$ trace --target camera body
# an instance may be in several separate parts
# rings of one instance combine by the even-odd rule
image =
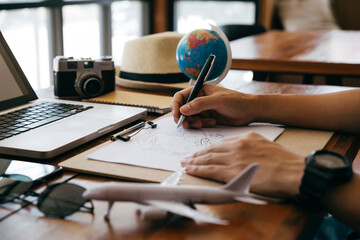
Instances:
[[[54,94],[59,97],[77,97],[90,98],[99,96],[112,91],[115,89],[115,70],[114,63],[110,57],[105,57],[98,60],[93,60],[89,58],[85,58],[75,59],[71,57],[68,58],[63,56],[56,56],[53,61],[54,75]]]

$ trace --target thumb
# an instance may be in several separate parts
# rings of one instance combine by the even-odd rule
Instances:
[[[198,97],[193,100],[190,102],[184,105],[180,108],[180,112],[184,115],[189,116],[201,113],[202,112],[209,110],[216,110],[217,104],[219,100],[214,96],[201,96],[203,97]]]

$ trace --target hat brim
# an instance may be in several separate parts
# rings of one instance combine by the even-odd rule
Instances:
[[[165,83],[167,84],[138,81],[128,80],[117,76],[115,77],[116,83],[117,85],[123,87],[128,88],[135,89],[158,92],[160,91],[163,92],[175,92],[186,88],[192,86],[188,83],[190,82],[174,83]]]

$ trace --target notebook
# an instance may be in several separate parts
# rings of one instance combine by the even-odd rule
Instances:
[[[172,97],[168,96],[158,95],[150,93],[142,93],[123,90],[117,90],[104,95],[94,98],[84,100],[84,101],[101,103],[122,105],[125,106],[129,106],[142,107],[146,108],[148,113],[163,115],[164,114],[170,112],[170,108]]]
[[[139,119],[144,119],[146,116],[146,109],[111,105],[86,103],[81,102],[56,99],[39,99],[33,90],[6,42],[0,31],[0,140],[0,154],[45,159],[51,158],[66,151],[96,138]]]

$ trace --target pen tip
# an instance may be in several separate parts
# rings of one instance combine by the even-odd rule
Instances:
[[[177,128],[179,128],[179,126],[181,126],[185,118],[185,116],[183,115],[181,115],[177,124]]]

